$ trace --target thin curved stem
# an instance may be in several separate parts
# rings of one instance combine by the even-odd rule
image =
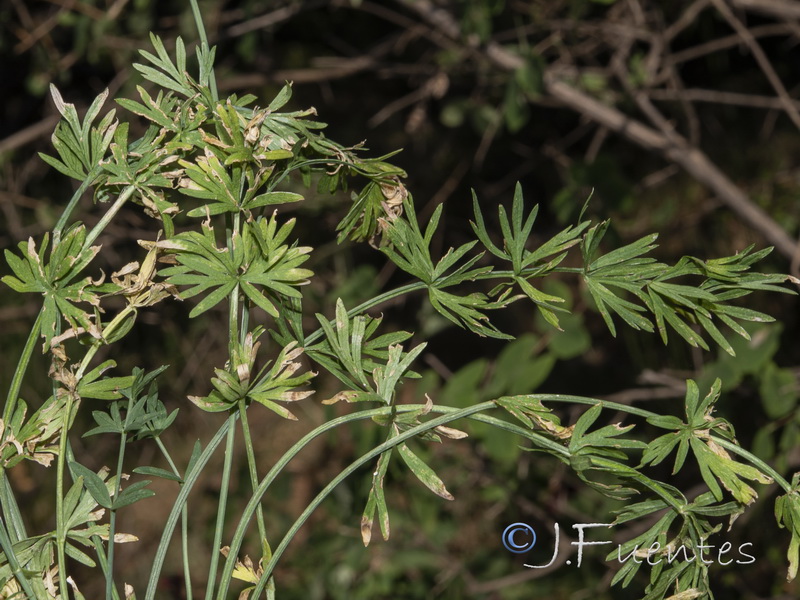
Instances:
[[[319,426],[299,440],[277,461],[261,482],[243,511],[230,545],[230,550],[223,571],[216,600],[224,600],[227,594],[236,559],[242,544],[249,522],[269,487],[289,462],[306,446],[317,437],[330,430],[347,423],[370,418],[381,415],[385,416],[393,413],[404,413],[424,409],[425,405],[416,404],[412,405],[400,405],[366,410],[336,418]],[[522,428],[512,423],[477,413],[495,406],[495,402],[491,401],[465,409],[458,409],[450,407],[435,406],[430,410],[443,413],[452,420],[466,416],[490,424],[531,439],[541,447],[553,453],[569,456],[569,451],[563,446],[534,432]],[[459,412],[459,416],[450,416]],[[430,425],[431,421],[423,425]],[[439,426],[435,424],[430,427]]]
[[[606,408],[616,410],[645,418],[661,416],[657,413],[650,411],[615,402],[584,397],[567,395],[531,394],[526,397],[553,402],[563,402],[585,404],[600,404]],[[772,467],[749,451],[726,439],[711,433],[711,439],[717,444],[744,458],[754,466],[770,477],[782,488],[788,493],[792,489],[790,483]]]
[[[256,467],[256,463],[247,414],[247,410],[244,399],[240,399],[238,407],[246,452],[251,485],[254,493],[258,486],[258,477]],[[256,514],[262,552],[262,556],[268,560],[271,558],[271,549],[267,538],[263,511],[263,507],[260,504]]]
[[[427,284],[420,282],[408,284],[392,290],[383,293],[363,303],[348,311],[348,316],[351,317],[382,303],[408,293],[426,288]],[[305,338],[305,344],[308,345],[314,342],[323,335],[323,331],[320,327]]]
[[[89,248],[92,244],[113,219],[122,207],[137,189],[133,186],[127,186],[113,203],[94,227],[87,234],[81,252]]]
[[[106,600],[112,600],[113,596],[117,594],[114,584],[113,573],[115,544],[114,540],[116,531],[116,509],[110,508],[109,523],[109,528],[106,577]],[[125,424],[121,435],[113,497],[115,501],[118,499],[121,489],[125,451],[127,442],[127,433],[126,433],[132,405],[132,398],[129,396],[126,411]]]
[[[16,368],[8,391],[6,403],[4,407],[2,419],[4,423],[9,423],[15,409],[24,376],[30,361],[42,325],[44,310],[41,309],[32,327]],[[4,438],[7,431],[3,431],[3,438]]]
[[[205,597],[206,600],[211,600],[216,580],[219,551],[221,547],[221,540],[225,522],[225,514],[227,506],[227,499],[230,483],[230,478],[233,459],[235,434],[234,421],[238,415],[233,411],[228,418],[228,427],[222,477],[217,509],[217,517],[214,538],[211,550],[211,559],[208,572],[208,580]]]
[[[90,172],[73,195],[62,213],[53,230],[53,244],[56,245],[60,240],[61,234],[77,204],[83,194],[94,182],[101,170],[101,166],[97,165]]]
[[[56,535],[57,556],[60,592],[63,599],[69,600],[69,593],[67,583],[67,578],[65,546],[67,533],[66,528],[67,516],[64,511],[64,484],[68,434],[72,415],[74,399],[70,392],[67,397],[59,440],[59,446],[57,466],[56,497],[56,514],[57,518]]]
[[[188,539],[188,505],[184,504],[181,510],[181,543],[182,559],[184,574],[184,581],[186,596],[187,600],[193,598],[191,582],[191,572],[189,560]],[[154,439],[173,472],[176,476],[181,477],[180,473],[170,454],[160,438],[157,434]]]
[[[233,425],[232,421],[236,418],[236,413],[232,413],[232,418],[227,419],[218,430],[195,462],[191,471],[186,474],[183,484],[171,510],[163,531],[152,565],[144,600],[154,600],[159,577],[165,560],[171,537],[183,508],[185,507],[190,492],[214,452]]]
[[[335,487],[354,472],[382,453],[399,445],[409,439],[419,434],[458,419],[496,407],[495,401],[487,401],[437,417],[407,430],[377,446],[364,454],[341,472],[311,501],[289,530],[273,553],[273,557],[265,568],[252,594],[253,598],[258,598],[282,555],[295,535],[310,516]]]
[[[0,545],[11,569],[12,575],[26,594],[28,598],[35,598],[35,596],[29,582],[18,561],[15,553],[13,549],[13,544],[9,537],[5,527],[5,523],[0,522]]]

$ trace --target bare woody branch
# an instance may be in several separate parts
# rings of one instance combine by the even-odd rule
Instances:
[[[667,160],[680,166],[693,177],[709,189],[744,222],[758,232],[784,256],[790,260],[796,256],[798,244],[788,235],[786,231],[758,206],[699,148],[691,144],[672,128],[668,131],[654,129],[565,82],[553,67],[545,71],[544,80],[546,92],[563,106],[587,118],[650,152],[661,155]],[[523,67],[525,60],[494,41],[480,47],[477,40],[464,39],[457,21],[445,10],[437,7],[427,0],[398,0],[405,6],[418,14],[428,23],[449,37],[482,54],[498,68],[510,71]],[[779,103],[788,114],[797,113],[795,103],[779,92]],[[704,8],[706,3],[697,3],[696,8]]]

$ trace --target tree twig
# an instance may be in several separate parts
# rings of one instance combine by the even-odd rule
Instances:
[[[784,107],[784,103],[779,99],[769,96],[755,95],[704,89],[686,89],[682,91],[661,89],[647,90],[648,95],[652,100],[663,101],[668,101],[685,99],[694,102],[700,102],[731,105],[754,108],[769,109],[780,109]],[[790,100],[795,107],[800,109],[800,101]]]
[[[784,19],[800,19],[800,3],[795,1],[779,0],[733,0],[733,4],[738,8],[757,12]]]
[[[711,0],[717,9],[750,49],[759,66],[778,96],[786,113],[799,129],[800,127],[800,112],[795,106],[789,94],[760,45],[751,33],[733,13],[724,0]]]
[[[547,93],[566,107],[590,119],[645,149],[658,154],[677,164],[712,191],[747,224],[757,231],[784,256],[791,260],[795,255],[797,245],[794,239],[762,209],[752,202],[700,149],[693,146],[677,134],[672,140],[662,133],[647,126],[561,80],[551,68],[545,70],[543,79]],[[442,32],[457,41],[462,38],[458,24],[448,12],[433,5],[427,0],[399,0],[409,9],[416,12],[430,24],[439,27]],[[483,51],[483,55],[497,67],[506,70],[514,70],[525,65],[523,58],[510,52],[497,43],[490,42],[480,49],[476,40],[461,40],[470,48]]]
[[[561,81],[548,77],[545,82],[548,92],[567,106],[614,131],[645,149],[655,152],[680,165],[692,176],[716,193],[719,198],[748,224],[764,236],[782,254],[791,260],[795,253],[796,243],[766,212],[752,202],[703,152],[696,148],[671,142],[662,134],[625,115],[616,109],[603,104],[593,98]]]

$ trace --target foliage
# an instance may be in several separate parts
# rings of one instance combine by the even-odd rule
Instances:
[[[721,528],[710,519],[738,515],[758,496],[751,484],[777,482],[785,492],[776,503],[776,520],[790,531],[789,578],[797,574],[800,517],[796,476],[792,483],[739,445],[727,420],[711,415],[721,387],[716,381],[702,402],[697,384],[687,382],[685,420],[610,402],[551,394],[516,393],[512,368],[486,401],[457,406],[401,403],[399,392],[426,344],[405,347],[410,331],[379,333],[381,321],[366,312],[385,301],[422,291],[440,316],[477,336],[512,340],[488,317],[518,301],[530,301],[545,322],[557,331],[570,320],[566,295],[543,291],[542,279],[559,273],[579,277],[613,335],[619,319],[634,330],[657,331],[665,344],[670,330],[694,347],[710,348],[700,329],[731,356],[736,352],[719,325],[748,340],[743,322],[767,322],[771,316],[730,303],[757,291],[781,292],[786,277],[749,271],[770,249],[707,260],[687,256],[670,266],[648,256],[656,236],[648,236],[604,254],[599,251],[609,224],[582,220],[536,245],[532,239],[538,208],[526,212],[521,186],[515,191],[510,212],[497,210],[503,242],[495,242],[475,199],[473,228],[476,238],[440,254],[433,245],[444,210],[440,204],[423,228],[400,169],[384,158],[362,158],[362,147],[345,147],[325,137],[312,109],[281,113],[292,95],[288,83],[265,108],[253,107],[255,96],[218,98],[213,61],[201,24],[197,77],[189,75],[186,46],[178,39],[173,59],[158,36],[150,36],[156,54],[144,51],[136,69],[157,93],[139,87],[139,101],[120,99],[119,106],[146,122],[145,134],[132,142],[113,109],[97,121],[109,93],[98,95],[82,121],[54,87],[51,94],[63,119],[53,135],[57,157],[43,156],[46,163],[81,183],[52,232],[5,253],[12,274],[2,279],[15,292],[42,294],[42,306],[12,380],[2,416],[2,510],[0,580],[6,598],[20,592],[35,598],[82,598],[70,575],[71,560],[104,572],[108,600],[120,596],[115,579],[114,544],[134,540],[116,531],[117,512],[154,494],[147,479],[128,483],[125,462],[127,444],[152,439],[172,470],[141,464],[133,472],[177,482],[181,486],[154,559],[144,598],[153,599],[174,529],[181,518],[185,594],[191,599],[194,564],[186,540],[189,493],[217,447],[225,441],[225,457],[205,597],[226,597],[233,578],[247,582],[241,598],[276,597],[275,566],[302,524],[339,483],[363,465],[375,465],[359,529],[367,546],[376,516],[384,539],[390,535],[388,481],[401,461],[426,488],[445,499],[453,499],[421,443],[466,437],[449,423],[468,417],[503,432],[502,443],[511,445],[510,433],[526,439],[527,447],[558,458],[589,486],[610,498],[644,497],[618,514],[618,524],[667,511],[648,531],[627,545],[699,543]],[[178,469],[160,436],[176,419],[158,396],[158,370],[108,378],[115,361],[94,362],[99,351],[126,338],[142,311],[170,300],[197,298],[188,315],[194,319],[223,304],[228,315],[228,362],[214,370],[206,397],[189,397],[196,407],[228,417],[210,441],[197,445],[184,469]],[[320,327],[308,333],[302,293],[315,274],[304,266],[313,250],[292,237],[294,220],[282,217],[287,205],[302,201],[301,185],[331,192],[353,185],[361,181],[337,230],[339,243],[368,241],[412,280],[348,310],[338,298],[332,318],[316,314]],[[371,418],[384,438],[340,473],[311,502],[274,549],[268,538],[262,499],[284,466],[315,437],[342,425]],[[374,402],[376,406],[330,420],[301,439],[260,478],[247,413],[258,403],[287,419],[298,418],[283,405],[308,398],[315,367],[331,373],[343,386],[327,403]],[[55,531],[29,536],[6,474],[23,459],[46,465],[56,456]],[[103,249],[94,243],[129,201],[155,222],[154,240],[137,240],[147,254],[140,261],[123,265],[106,280],[90,277],[92,262]],[[651,569],[645,599],[711,596],[706,562],[696,561]],[[92,411],[94,424],[83,436],[116,436],[119,448],[115,471],[90,469],[74,451],[68,435],[79,430],[77,415],[86,398],[107,401],[107,411]],[[237,432],[243,437],[252,495],[228,543],[223,543]],[[26,422],[28,404],[19,395],[38,338],[51,363],[52,394]],[[690,450],[709,492],[690,499],[647,469],[676,452],[675,473],[683,469]],[[633,424],[595,425],[606,410],[624,411],[668,432],[648,441]],[[91,187],[104,216],[90,230],[73,216],[80,196]],[[549,405],[560,402],[590,406],[566,427]],[[257,521],[258,562],[242,553],[253,515]],[[627,563],[612,583],[631,584],[640,563]],[[510,365],[527,339],[508,343],[503,358]],[[508,420],[480,414],[496,408],[506,411]],[[575,352],[554,342],[554,355]],[[265,332],[275,344],[261,348]],[[267,325],[252,325],[258,315]]]

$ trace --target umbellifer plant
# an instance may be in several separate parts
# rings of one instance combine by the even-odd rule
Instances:
[[[434,257],[430,248],[444,207],[438,206],[424,228],[418,221],[401,169],[325,138],[312,110],[280,112],[292,94],[289,84],[263,108],[253,96],[219,98],[215,85],[214,50],[208,47],[197,6],[192,2],[201,38],[197,51],[198,75],[189,75],[186,48],[179,38],[172,57],[158,37],[151,37],[155,53],[141,52],[145,62],[134,66],[156,92],[139,87],[139,100],[117,99],[119,106],[149,124],[144,137],[132,141],[113,109],[101,115],[108,93],[100,94],[83,117],[52,88],[52,97],[62,117],[52,137],[57,156],[41,156],[52,167],[81,183],[51,233],[5,253],[11,272],[2,281],[16,292],[41,294],[43,301],[7,393],[0,426],[0,598],[83,598],[70,573],[70,560],[102,570],[108,600],[120,597],[115,580],[114,547],[130,538],[116,530],[116,515],[123,508],[154,494],[145,480],[127,484],[123,469],[127,443],[147,438],[157,445],[171,470],[141,465],[134,472],[176,481],[181,488],[164,527],[143,598],[152,600],[171,539],[180,520],[186,598],[194,598],[187,538],[189,493],[220,444],[226,449],[205,598],[225,599],[234,578],[249,582],[241,597],[277,597],[274,568],[299,528],[336,485],[363,466],[372,464],[372,482],[360,526],[364,544],[370,543],[375,519],[384,538],[389,538],[389,511],[383,487],[389,463],[398,457],[426,487],[443,498],[452,498],[435,471],[411,449],[416,444],[467,435],[448,424],[471,418],[495,427],[570,466],[586,484],[613,498],[638,498],[616,517],[619,523],[664,514],[621,550],[699,544],[719,530],[709,519],[737,515],[757,498],[752,483],[777,483],[783,490],[775,505],[777,521],[791,531],[788,578],[796,577],[800,551],[800,475],[789,481],[738,444],[729,421],[713,414],[720,384],[702,392],[689,380],[684,415],[667,415],[596,399],[549,394],[506,396],[464,408],[398,403],[397,391],[425,346],[405,347],[411,332],[381,333],[381,319],[368,315],[369,309],[396,297],[422,291],[439,314],[476,335],[510,340],[487,316],[517,301],[529,302],[556,329],[562,298],[543,292],[537,281],[557,273],[580,277],[612,334],[620,321],[636,330],[657,331],[666,344],[669,330],[691,345],[707,349],[706,336],[732,354],[720,324],[747,338],[741,321],[770,321],[767,315],[729,303],[755,291],[784,292],[785,276],[754,273],[749,269],[770,251],[748,248],[733,256],[710,260],[686,257],[669,266],[649,257],[655,234],[602,255],[599,249],[609,223],[583,220],[536,247],[530,241],[538,209],[526,212],[519,187],[509,212],[498,209],[502,240],[492,239],[475,198],[473,229],[477,239]],[[229,316],[228,362],[213,371],[208,396],[189,398],[201,410],[227,414],[224,424],[204,446],[198,442],[187,465],[178,468],[160,437],[176,418],[160,401],[156,384],[162,369],[107,376],[117,366],[112,359],[96,365],[97,350],[125,338],[140,313],[174,299],[198,298],[188,315],[193,318],[224,302]],[[303,287],[315,274],[303,266],[312,250],[291,237],[294,221],[281,215],[282,205],[303,201],[298,185],[332,192],[355,184],[352,205],[338,227],[338,241],[368,242],[409,276],[409,282],[352,308],[337,300],[331,315],[316,314],[319,327],[310,332],[304,322]],[[261,501],[284,466],[313,439],[334,428],[370,418],[385,432],[385,441],[358,458],[317,495],[275,547],[270,543]],[[329,420],[301,439],[260,478],[247,413],[265,407],[286,418],[295,418],[287,405],[310,396],[314,369],[327,371],[341,382],[342,390],[327,401],[372,406]],[[103,279],[91,266],[100,248],[93,243],[126,203],[138,204],[155,226],[150,240],[138,240],[145,256]],[[50,467],[55,476],[55,531],[29,534],[6,472],[25,459]],[[663,563],[651,569],[646,599],[711,597],[705,561]],[[222,540],[236,433],[243,437],[252,493],[230,539]],[[71,449],[70,434],[118,436],[119,450],[114,469],[90,470]],[[33,352],[40,344],[51,363],[52,395],[38,407],[18,397]],[[690,500],[676,487],[649,477],[648,466],[674,459],[674,471],[695,460],[708,490]],[[594,426],[603,411],[622,411],[666,432],[648,442],[632,435],[634,424]],[[90,190],[106,212],[90,230],[74,216],[79,199]],[[107,410],[93,412],[94,427],[75,432],[83,399],[107,400]],[[588,407],[572,426],[563,425],[550,407],[557,402]],[[254,517],[260,543],[258,568],[241,550]],[[642,563],[628,560],[611,582],[628,586]],[[581,267],[562,266],[568,252],[579,253]],[[256,310],[268,314],[268,326],[250,325]],[[266,353],[261,344],[270,338],[276,351]],[[487,294],[479,291],[487,280],[495,285]],[[125,585],[125,598],[135,597],[132,587]]]

